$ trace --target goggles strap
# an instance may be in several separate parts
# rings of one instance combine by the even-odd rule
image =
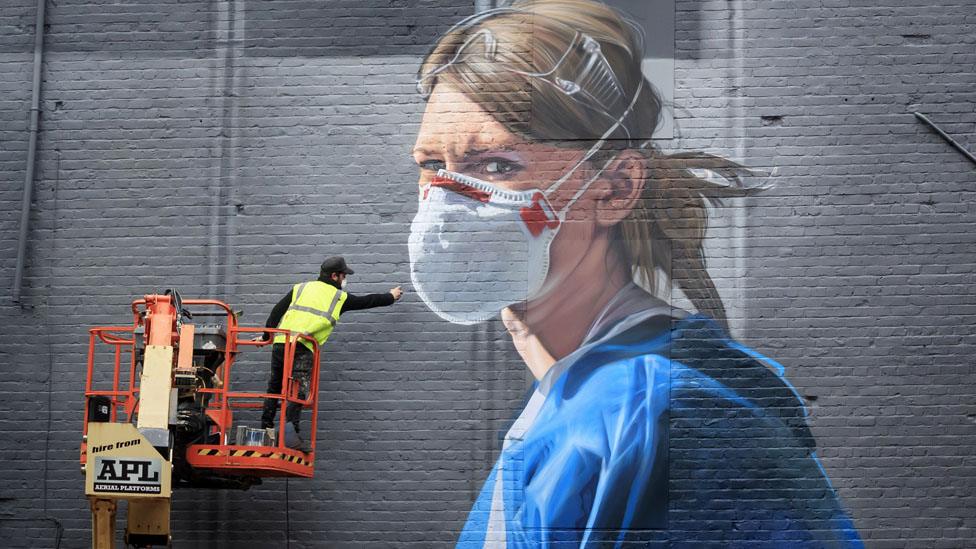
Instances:
[[[643,88],[644,79],[641,77],[636,91],[627,107],[617,120],[584,155],[573,167],[551,185],[543,191],[546,197],[556,191],[582,164],[588,160],[605,145],[610,135],[618,129],[632,110]],[[567,211],[603,172],[616,157],[616,152],[603,165],[594,176],[587,180],[566,204],[557,212],[560,222],[564,220]]]

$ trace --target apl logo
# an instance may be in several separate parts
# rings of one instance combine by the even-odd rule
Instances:
[[[95,462],[96,475],[94,485],[94,492],[116,492],[161,493],[161,467],[159,459],[144,459],[101,457],[96,457]]]

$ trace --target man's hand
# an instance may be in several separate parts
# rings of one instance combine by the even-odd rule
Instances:
[[[391,289],[389,293],[393,296],[394,300],[397,301],[402,297],[403,292],[401,286],[394,287],[396,288]]]

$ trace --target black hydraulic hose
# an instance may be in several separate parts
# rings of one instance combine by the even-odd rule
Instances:
[[[43,54],[44,27],[46,0],[37,0],[34,49],[32,95],[30,114],[28,149],[24,189],[23,193],[16,268],[12,292],[12,300],[16,303],[20,303],[24,269],[26,260],[27,241],[34,182],[36,155],[37,136],[39,123],[39,102],[41,87],[41,74]]]

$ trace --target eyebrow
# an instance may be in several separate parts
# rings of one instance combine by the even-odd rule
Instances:
[[[516,150],[516,143],[511,143],[489,148],[479,148],[469,149],[465,151],[464,156],[467,157],[481,155],[493,152],[511,152]],[[438,153],[430,149],[422,147],[417,147],[412,150],[413,155],[419,153],[437,157]]]
[[[495,152],[510,152],[515,151],[515,144],[507,144],[496,147],[488,148],[480,148],[470,149],[465,152],[465,157],[475,156]]]

